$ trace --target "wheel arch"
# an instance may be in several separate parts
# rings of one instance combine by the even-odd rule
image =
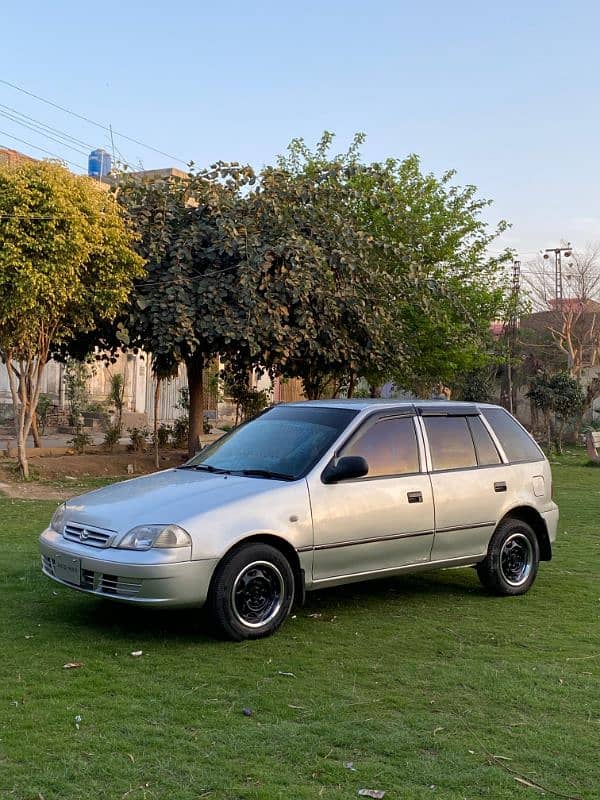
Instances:
[[[295,548],[286,539],[275,534],[258,533],[246,537],[238,541],[234,544],[220,557],[218,562],[213,571],[209,592],[218,569],[223,560],[239,549],[246,545],[260,543],[267,544],[279,550],[286,558],[291,566],[294,577],[295,587],[295,596],[297,602],[304,603],[305,593],[305,580],[304,571],[301,566],[299,556]]]
[[[503,522],[507,519],[516,519],[526,523],[531,527],[536,535],[538,542],[540,554],[540,560],[550,561],[552,557],[552,550],[549,536],[546,524],[541,514],[534,508],[530,506],[517,506],[506,513],[499,523]]]

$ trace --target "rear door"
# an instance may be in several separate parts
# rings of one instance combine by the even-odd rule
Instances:
[[[426,470],[423,443],[413,414],[371,415],[341,448],[337,456],[363,456],[369,465],[369,472],[365,477],[335,484],[323,484],[320,474],[311,476],[309,486],[314,528],[314,580],[318,582],[341,577],[390,571],[404,565],[429,561],[433,538],[434,515],[431,483]]]
[[[441,414],[429,409],[422,409],[420,419],[427,440],[435,507],[435,537],[431,555],[431,561],[443,561],[486,554],[489,541],[506,504],[510,467],[502,462],[501,456],[477,409],[473,406],[473,412],[468,414],[461,410],[456,413],[448,412]]]

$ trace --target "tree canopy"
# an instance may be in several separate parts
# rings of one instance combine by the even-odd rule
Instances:
[[[128,347],[142,347],[152,353],[155,369],[166,374],[182,361],[186,365],[190,390],[190,450],[194,448],[203,423],[202,373],[209,360],[220,355],[239,382],[254,366],[266,369],[273,375],[301,378],[308,398],[352,390],[358,378],[365,377],[375,385],[391,379],[402,387],[428,392],[435,383],[453,378],[457,372],[479,368],[490,357],[490,322],[502,312],[505,295],[503,262],[510,256],[489,257],[488,247],[506,226],[490,230],[481,216],[489,201],[479,199],[475,186],[457,187],[453,171],[439,178],[423,172],[418,157],[367,164],[360,159],[361,134],[342,154],[331,154],[333,135],[326,132],[313,151],[300,139],[292,141],[285,155],[256,174],[250,166],[221,162],[182,178],[145,182],[136,177],[121,179],[117,194],[137,235],[137,250],[147,264],[147,274],[137,281],[117,331],[119,343]],[[114,327],[101,341],[114,344]]]
[[[105,192],[92,180],[74,175],[57,163],[28,162],[15,167],[0,167],[0,355],[7,368],[15,415],[15,422],[21,468],[27,474],[25,443],[39,396],[43,371],[52,347],[70,337],[93,330],[98,320],[112,320],[128,297],[134,279],[143,273],[142,260],[132,249],[132,240],[120,209],[113,196]]]

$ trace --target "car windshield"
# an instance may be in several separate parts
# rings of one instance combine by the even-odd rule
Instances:
[[[303,476],[327,451],[358,412],[353,409],[327,408],[304,406],[276,406],[255,419],[241,426],[203,450],[186,463],[183,468],[232,473],[285,480],[291,480]]]

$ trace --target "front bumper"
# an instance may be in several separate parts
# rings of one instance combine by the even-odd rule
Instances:
[[[189,550],[184,550],[188,557],[185,561],[174,560],[181,557],[175,550],[128,551],[111,548],[97,548],[68,541],[50,528],[41,533],[39,541],[43,573],[58,583],[88,594],[137,605],[182,607],[189,606],[200,606],[205,603],[211,578],[218,560],[189,560]],[[80,566],[78,584],[76,578],[68,580],[55,575],[56,558],[65,558]]]

